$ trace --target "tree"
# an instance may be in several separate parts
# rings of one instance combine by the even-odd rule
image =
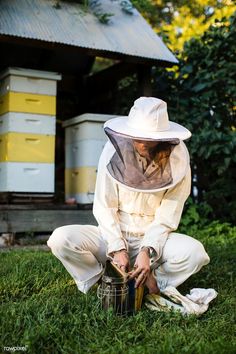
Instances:
[[[221,19],[230,17],[236,10],[236,3],[232,0],[195,0],[191,1],[187,0],[177,0],[173,1],[163,0],[132,0],[132,2],[140,11],[143,15],[150,23],[154,29],[164,40],[171,50],[180,56],[185,42],[193,38],[199,38],[216,20],[220,21]]]
[[[154,82],[155,95],[160,96],[167,100],[169,104],[171,117],[186,126],[194,133],[188,144],[190,150],[195,184],[199,193],[194,199],[198,202],[206,201],[211,206],[213,217],[224,218],[235,222],[236,206],[236,115],[236,64],[235,59],[236,45],[235,41],[236,31],[236,12],[231,18],[216,22],[204,34],[201,38],[193,39],[186,43],[183,51],[178,74],[171,72],[163,72],[155,75],[160,78]]]

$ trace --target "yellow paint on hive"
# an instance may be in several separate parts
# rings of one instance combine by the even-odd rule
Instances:
[[[95,187],[97,168],[95,167],[80,167],[76,168],[69,168],[65,170],[65,193],[67,194],[88,193],[94,193]]]
[[[9,92],[0,98],[0,115],[9,112],[17,112],[32,113],[52,115],[56,115],[56,96],[43,95],[27,93],[15,92]]]
[[[0,162],[25,162],[48,163],[54,163],[55,139],[54,135],[31,134],[10,132],[10,133],[0,135]]]

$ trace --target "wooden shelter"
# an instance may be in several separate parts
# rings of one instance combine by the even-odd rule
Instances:
[[[0,71],[12,67],[55,72],[63,77],[57,84],[56,145],[56,193],[52,203],[46,203],[46,199],[19,195],[12,193],[0,194],[0,232],[50,231],[57,226],[74,222],[89,222],[83,216],[83,211],[78,211],[77,206],[67,206],[63,204],[64,174],[64,130],[61,124],[66,120],[83,113],[119,114],[117,107],[121,106],[122,99],[117,93],[117,88],[121,79],[131,75],[136,75],[138,84],[137,95],[151,95],[150,75],[152,66],[172,66],[178,61],[135,8],[130,5],[129,10],[122,8],[122,2],[116,2],[109,0],[105,0],[98,2],[100,18],[106,18],[106,14],[112,14],[109,23],[101,23],[94,13],[98,13],[98,8],[89,7],[85,8],[79,1],[29,0],[1,0],[0,5]],[[98,57],[110,60],[109,67],[99,71],[94,71],[94,63]]]

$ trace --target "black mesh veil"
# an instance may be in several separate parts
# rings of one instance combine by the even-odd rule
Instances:
[[[115,152],[107,165],[107,168],[111,176],[121,183],[129,187],[140,190],[155,190],[167,186],[172,183],[172,174],[170,160],[170,156],[175,146],[179,144],[179,139],[173,139],[158,140],[150,139],[139,139],[126,135],[117,133],[106,126],[105,132],[115,149]],[[156,142],[157,144],[152,150],[152,157],[151,161],[147,161],[144,157],[140,155],[136,148],[134,142],[138,140]]]

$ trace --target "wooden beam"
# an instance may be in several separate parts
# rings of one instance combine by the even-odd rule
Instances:
[[[119,63],[113,65],[94,74],[86,77],[86,83],[88,92],[91,93],[98,91],[98,92],[102,89],[108,90],[114,86],[117,82],[123,78],[133,74],[136,74],[138,70],[138,65],[123,62],[119,62]]]
[[[0,34],[0,42],[16,44],[26,45],[30,47],[45,48],[49,49],[60,48],[68,50],[68,56],[70,51],[73,52],[79,52],[88,55],[92,56],[96,56],[120,60],[130,63],[137,64],[137,63],[158,66],[171,67],[177,64],[172,63],[162,60],[157,60],[149,58],[141,57],[134,56],[105,50],[88,48],[71,45],[53,42],[49,42],[41,40],[27,38],[17,37],[6,35]]]
[[[86,89],[89,95],[90,96],[94,96],[94,99],[98,99],[100,96],[104,95],[104,93],[114,89],[114,88],[120,80],[128,76],[135,74],[137,75],[139,84],[138,90],[139,96],[151,96],[152,92],[151,85],[151,66],[147,65],[135,64],[120,62],[108,68],[100,71],[97,73],[86,77],[85,82]]]
[[[97,224],[91,210],[81,211],[83,210],[2,210],[0,214],[0,233],[37,232],[52,232],[55,228],[66,225],[75,224],[86,224],[95,225]]]

